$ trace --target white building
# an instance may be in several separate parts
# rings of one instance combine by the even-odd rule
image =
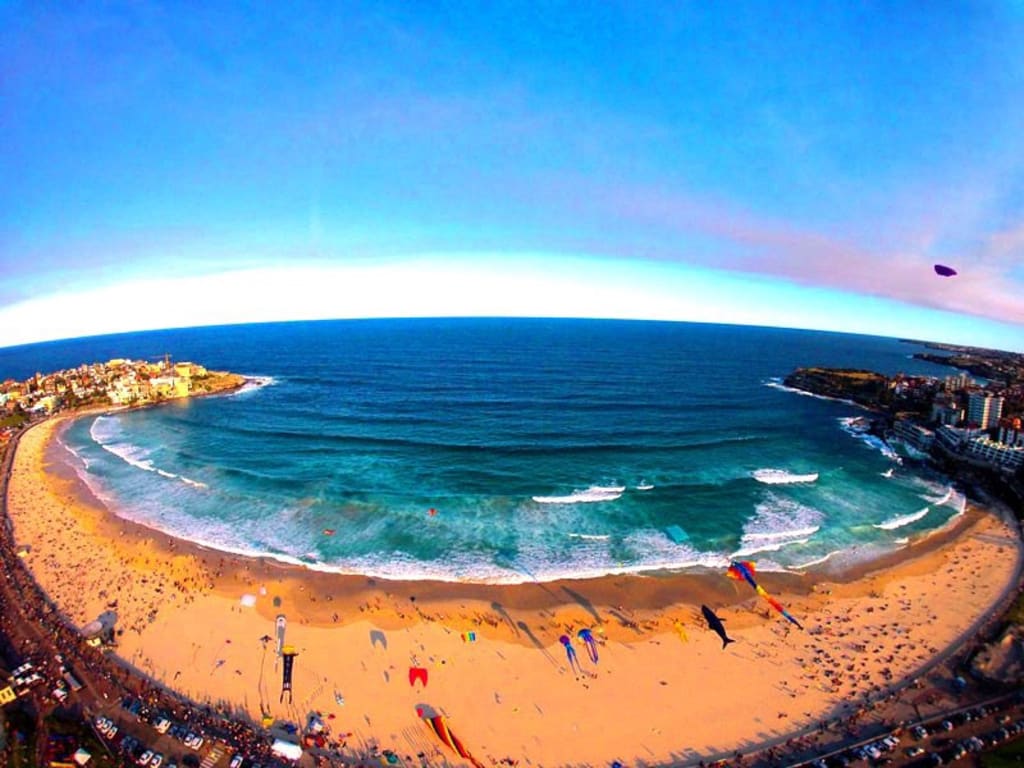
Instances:
[[[986,430],[995,426],[1001,417],[1003,405],[1003,398],[988,392],[971,392],[968,397],[967,422],[976,425],[978,429]]]
[[[908,419],[900,418],[895,420],[893,430],[896,437],[915,450],[922,453],[927,453],[933,445],[935,438],[935,432],[919,425]]]
[[[968,445],[968,456],[993,464],[1015,470],[1024,465],[1024,446],[1012,446],[983,437],[971,439]]]

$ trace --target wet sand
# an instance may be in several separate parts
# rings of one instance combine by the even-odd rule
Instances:
[[[743,750],[849,712],[860,702],[911,676],[988,613],[1015,581],[1021,550],[1015,527],[989,511],[972,507],[948,528],[894,554],[846,573],[764,574],[761,583],[803,622],[804,632],[787,623],[746,585],[717,574],[633,576],[501,586],[389,581],[321,573],[205,549],[115,517],[78,480],[53,437],[62,422],[56,418],[36,426],[22,437],[12,473],[7,505],[18,542],[31,548],[26,560],[40,583],[75,625],[83,625],[108,610],[117,613],[117,653],[142,672],[200,702],[221,703],[258,721],[262,714],[303,723],[311,711],[321,711],[336,734],[348,733],[348,749],[389,748],[403,756],[424,752],[432,763],[466,763],[441,745],[416,713],[424,707],[445,714],[453,731],[484,764],[505,758],[544,765],[689,762]],[[281,664],[275,652],[277,615],[287,616],[286,643],[295,648],[293,702],[281,701]],[[715,609],[735,642],[725,647],[700,616],[701,603]],[[591,628],[599,658],[595,664],[576,634]],[[571,670],[559,636],[570,636],[581,670]],[[409,683],[410,666],[427,670],[427,685]],[[243,594],[256,597],[252,608],[241,604]]]

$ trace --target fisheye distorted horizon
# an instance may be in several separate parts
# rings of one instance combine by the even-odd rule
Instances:
[[[638,4],[421,8],[416,5],[299,3],[277,8],[218,3],[183,12],[159,2],[61,8],[13,4],[0,8],[0,246],[0,346],[133,330],[293,319],[491,315],[681,320],[818,329],[926,339],[1024,351],[1024,116],[1017,106],[1024,96],[1024,17],[1014,3],[904,10],[881,6]],[[953,265],[956,277],[938,276],[935,263]]]

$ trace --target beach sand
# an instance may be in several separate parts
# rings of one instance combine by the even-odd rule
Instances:
[[[26,560],[38,580],[74,624],[83,625],[109,609],[117,612],[118,655],[142,672],[200,702],[221,703],[258,721],[262,714],[303,724],[310,711],[321,711],[335,734],[349,733],[348,750],[392,749],[401,756],[423,753],[431,763],[466,764],[441,744],[416,713],[424,705],[447,716],[451,729],[481,763],[507,758],[540,765],[691,762],[728,755],[850,713],[864,698],[917,673],[936,653],[957,642],[1014,585],[1022,551],[1015,527],[989,511],[970,508],[954,525],[855,574],[764,574],[761,582],[804,624],[804,632],[787,623],[746,585],[719,574],[627,577],[504,586],[388,581],[321,573],[207,550],[117,518],[94,499],[63,459],[64,450],[52,438],[62,421],[55,418],[32,428],[21,439],[9,488],[8,507],[18,543],[30,547]],[[286,644],[295,647],[293,702],[281,701],[281,664],[276,655],[275,616],[287,616]],[[736,642],[725,647],[700,616],[701,603],[715,608]],[[598,662],[592,663],[576,632],[589,627],[597,640]],[[571,671],[559,636],[570,635],[583,672]],[[426,668],[429,683],[409,685],[409,667]],[[252,608],[240,603],[242,595],[256,596]],[[476,642],[463,641],[466,631],[476,632]]]

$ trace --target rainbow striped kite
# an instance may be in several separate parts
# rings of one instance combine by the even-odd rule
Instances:
[[[727,571],[728,576],[736,580],[745,580],[754,588],[758,595],[764,598],[770,605],[798,628],[803,629],[802,625],[774,598],[761,587],[754,579],[755,565],[752,561],[733,561]]]
[[[436,716],[424,718],[433,731],[442,742],[460,756],[470,761],[475,768],[485,768],[469,752],[458,738],[452,733],[448,727],[444,717],[441,715],[434,715]]]

